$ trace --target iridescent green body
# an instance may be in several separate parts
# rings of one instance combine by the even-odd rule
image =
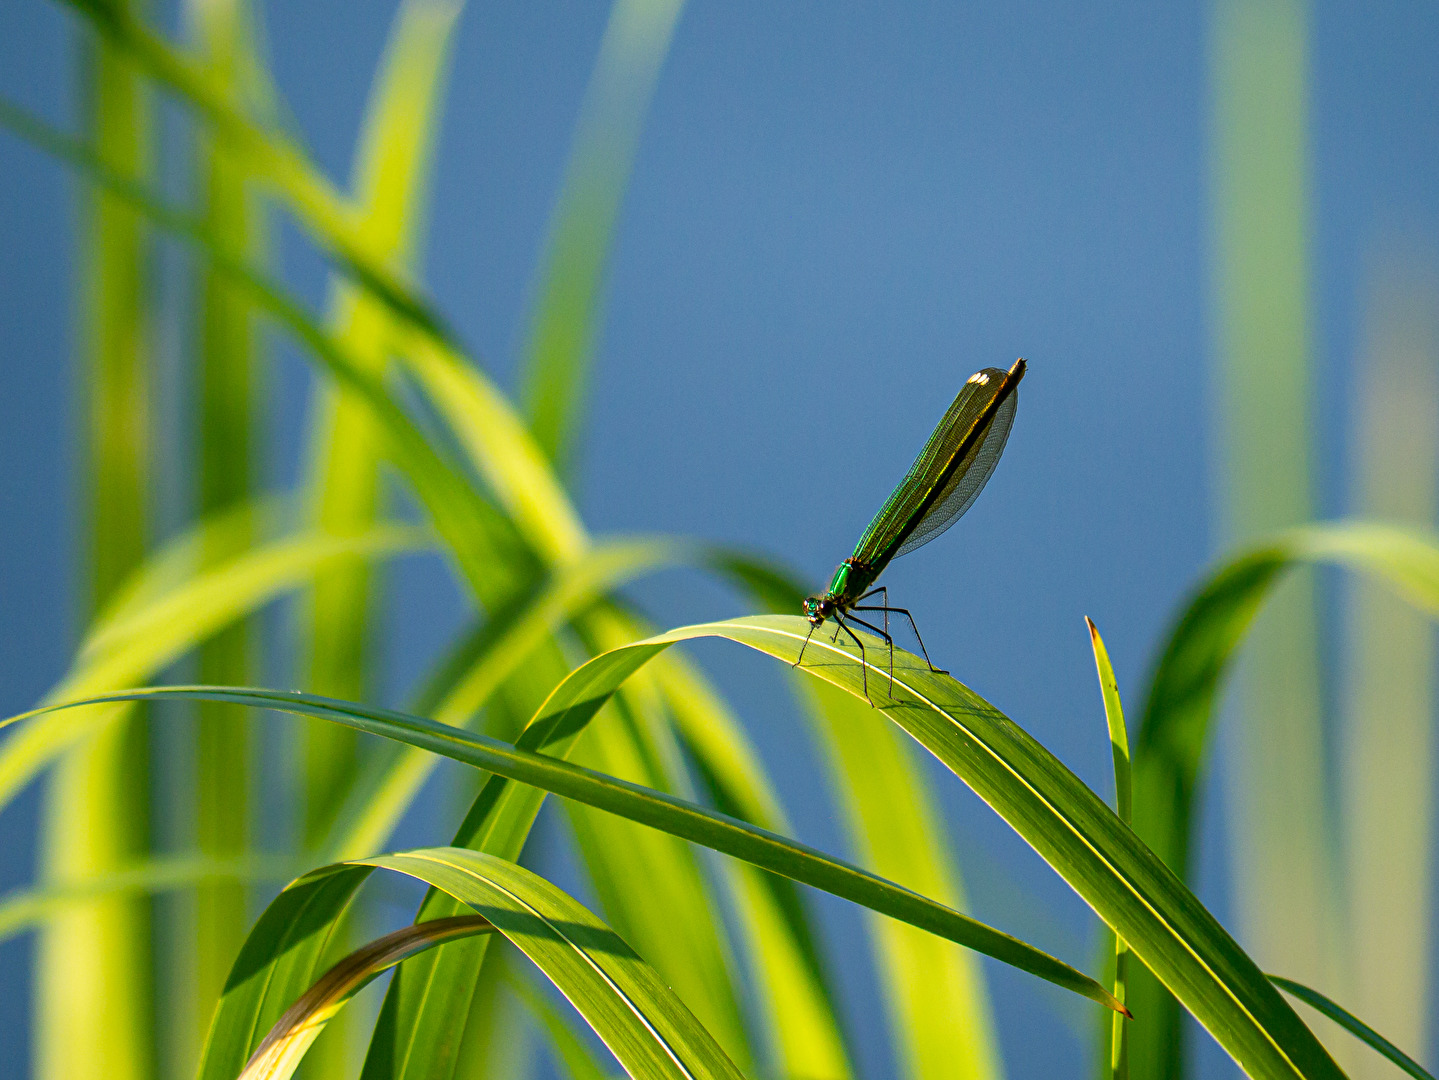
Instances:
[[[974,374],[965,383],[912,466],[867,527],[850,557],[840,564],[824,594],[807,598],[803,610],[813,630],[831,617],[859,644],[859,640],[844,623],[851,610],[884,611],[898,612],[910,617],[905,609],[884,606],[857,607],[862,600],[885,589],[872,587],[891,559],[923,545],[950,526],[969,509],[991,475],[1007,440],[1017,405],[1016,389],[1025,372],[1026,364],[1021,357],[1009,370],[986,368]],[[878,630],[859,618],[851,616],[857,623]],[[876,631],[889,640],[887,631]]]

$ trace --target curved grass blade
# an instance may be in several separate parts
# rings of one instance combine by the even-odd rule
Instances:
[[[513,977],[506,980],[506,985],[520,1000],[546,1033],[555,1056],[563,1065],[572,1080],[611,1080],[613,1073],[602,1064],[598,1057],[572,1028],[568,1019],[556,1006],[523,978]]]
[[[896,718],[994,805],[1107,919],[1113,921],[1145,962],[1162,971],[1191,1010],[1245,1067],[1261,1075],[1335,1076],[1335,1067],[1319,1044],[1207,912],[1079,781],[997,712],[951,680],[910,670],[906,653],[904,676],[937,692],[938,702],[891,710]],[[685,637],[719,634],[793,661],[803,636],[801,620],[769,617],[684,629],[597,658],[574,673],[552,696],[551,708],[580,703],[595,709],[619,682],[653,655]],[[853,656],[827,642],[810,668],[853,691],[860,690]],[[1034,785],[1053,789],[1045,798]],[[567,796],[553,782],[542,785]]]
[[[416,954],[455,940],[496,931],[494,925],[480,915],[454,917],[406,926],[365,945],[335,964],[285,1011],[255,1049],[240,1075],[240,1080],[288,1080],[322,1029],[354,995],[385,971]]]
[[[697,546],[659,538],[605,543],[592,548],[583,557],[557,570],[526,602],[495,614],[486,625],[481,644],[464,674],[440,703],[428,713],[442,724],[465,728],[517,668],[543,644],[552,631],[594,603],[601,595],[639,576],[691,560]],[[379,756],[357,785],[345,811],[339,815],[340,829],[326,847],[329,859],[353,858],[386,845],[389,835],[439,761],[434,755],[412,748],[396,748]]]
[[[491,739],[402,713],[292,692],[238,688],[161,687],[112,693],[38,709],[3,722],[10,724],[60,709],[118,701],[199,700],[227,702],[299,715],[317,716],[426,749],[523,784],[589,805],[733,856],[921,928],[992,957],[1110,1007],[1116,1007],[1111,994],[1091,978],[1019,940],[834,857],[676,797]],[[773,616],[683,629],[608,653],[579,668],[553,692],[544,710],[544,727],[564,727],[600,708],[622,681],[655,655],[679,641],[702,636],[727,636],[744,644],[784,642],[781,654],[803,637],[789,638],[796,619]],[[777,633],[763,625],[778,619],[785,628]]]
[[[1288,531],[1229,560],[1197,589],[1172,624],[1151,679],[1134,755],[1134,826],[1147,845],[1182,877],[1188,877],[1193,809],[1223,683],[1243,639],[1267,597],[1290,568],[1307,564],[1337,565],[1381,580],[1431,618],[1439,618],[1439,543],[1431,533],[1362,521],[1310,525]],[[1131,1055],[1149,1061],[1162,1060],[1180,1045],[1180,1013],[1167,993],[1144,971],[1132,970],[1129,999],[1141,1021],[1131,1034]]]
[[[83,0],[64,0],[87,19],[106,40],[127,54],[145,74],[176,92],[254,163],[255,171],[283,196],[312,237],[365,288],[401,316],[441,339],[454,343],[456,338],[430,306],[371,254],[348,202],[287,134],[258,125],[232,104],[206,70],[170,46],[121,5]]]
[[[292,876],[296,869],[294,859],[277,857],[252,857],[236,860],[217,860],[201,856],[183,855],[151,859],[75,885],[21,889],[0,897],[0,942],[33,929],[53,913],[77,901],[116,894],[151,894],[192,887],[196,884],[223,880],[256,883],[283,881]]]
[[[285,592],[303,585],[325,560],[347,555],[375,558],[421,549],[434,541],[426,531],[388,525],[360,537],[290,536],[256,549],[132,608],[128,606],[100,623],[80,651],[77,665],[46,698],[53,702],[148,679],[220,627]],[[9,802],[26,783],[85,732],[122,707],[54,715],[22,729],[0,744],[0,807]]]
[[[1131,771],[1127,730],[1116,680],[1105,644],[1094,622],[1086,617],[1096,664],[1111,745],[1116,794],[1116,812],[1121,821],[1130,826],[1132,817]],[[1109,1026],[1106,1039],[1107,1051],[1104,1067],[1111,1080],[1127,1080],[1129,1074],[1128,1061],[1128,1025],[1116,1013],[1116,1018]],[[1128,979],[1128,947],[1122,935],[1113,932],[1114,993],[1117,1000],[1126,1002]]]
[[[482,913],[562,991],[632,1077],[718,1078],[742,1076],[715,1041],[650,965],[638,957],[620,937],[559,889],[523,868],[483,853],[456,849],[441,849],[404,855],[379,857],[368,862],[421,877]]]
[[[197,246],[217,268],[246,290],[257,307],[294,335],[334,378],[368,406],[385,432],[389,457],[408,479],[450,549],[473,595],[487,606],[503,602],[506,594],[539,572],[532,553],[519,540],[510,521],[502,515],[441,455],[377,376],[347,350],[263,272],[219,246],[202,221],[172,207],[145,188],[112,171],[86,147],[12,105],[0,101],[0,121],[41,148],[78,167],[87,179],[119,197],[163,228]]]
[[[615,0],[585,98],[539,273],[538,297],[521,366],[522,395],[537,442],[551,460],[563,468],[578,424],[591,352],[598,329],[601,288],[620,206],[638,143],[641,127],[684,0]]]
[[[374,82],[354,166],[356,240],[378,263],[404,268],[412,263],[422,235],[430,156],[453,32],[462,5],[451,0],[407,0],[397,10],[379,75]],[[365,530],[379,514],[382,494],[381,467],[385,451],[383,430],[365,403],[326,380],[318,389],[312,406],[308,460],[311,519],[326,532],[346,534]],[[371,660],[376,597],[372,568],[358,561],[334,566],[316,576],[308,612],[308,672],[302,685],[327,696],[356,699],[370,698],[365,674],[376,669]],[[355,734],[329,724],[314,722],[301,733],[304,781],[302,834],[308,847],[318,846],[335,823],[360,769]],[[383,302],[338,273],[330,283],[328,323],[338,343],[373,373],[384,373],[395,334],[393,313]]]
[[[824,681],[804,679],[800,691],[812,728],[828,758],[840,818],[845,822],[850,848],[861,862],[889,878],[963,911],[965,901],[929,786],[913,754],[913,743],[865,702]],[[890,1038],[903,1075],[915,1080],[991,1080],[1003,1074],[990,1004],[978,958],[966,951],[942,945],[914,928],[872,917],[869,929],[875,965],[884,987]]]
[[[1274,984],[1315,1009],[1347,1030],[1417,1080],[1436,1080],[1433,1076],[1415,1061],[1373,1029],[1330,999],[1316,991],[1294,981],[1271,974],[1270,979]]]
[[[659,975],[607,926],[557,887],[515,864],[480,852],[455,848],[432,848],[358,860],[354,865],[383,868],[406,874],[441,890],[475,910],[532,961],[565,994],[632,1077],[681,1080],[740,1079],[741,1074]],[[206,1074],[217,1073],[218,1060],[230,1048],[215,1045],[215,1066],[207,1057]],[[348,867],[330,867],[307,875],[302,884]]]

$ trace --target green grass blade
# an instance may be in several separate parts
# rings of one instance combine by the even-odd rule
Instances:
[[[163,687],[104,694],[60,705],[46,706],[10,719],[6,725],[56,710],[119,701],[214,700],[299,715],[317,716],[426,749],[515,782],[581,802],[746,861],[965,945],[1107,1006],[1113,1001],[1107,990],[1077,970],[1008,935],[834,857],[692,803],[543,755],[407,714],[293,692],[239,688]],[[581,723],[605,703],[621,682],[654,656],[682,639],[721,635],[780,655],[797,654],[801,632],[791,643],[789,629],[803,620],[763,617],[683,629],[605,654],[576,670],[554,691],[533,727],[544,735]],[[477,818],[487,830],[507,830],[513,815],[496,818],[484,815]],[[533,811],[520,803],[519,816],[533,819]],[[787,628],[777,632],[766,623]],[[470,842],[486,842],[476,834]]]
[[[601,595],[639,576],[685,560],[689,546],[676,542],[658,539],[611,542],[593,547],[583,558],[559,570],[537,588],[527,602],[497,614],[486,624],[480,647],[448,693],[427,715],[453,727],[466,727],[507,680],[545,643],[550,633],[596,601]],[[356,784],[353,796],[338,817],[340,825],[324,849],[332,860],[352,858],[381,848],[437,764],[435,756],[409,747],[392,747],[374,756],[372,763]]]
[[[483,853],[454,848],[434,848],[365,859],[359,865],[389,869],[426,882],[476,911],[532,961],[567,996],[632,1077],[691,1079],[741,1076],[694,1017],[659,977],[618,935],[565,893],[522,867]],[[268,979],[274,969],[289,963],[294,949],[286,949],[284,940],[253,937],[231,982],[236,988]],[[343,892],[364,879],[353,864],[314,871],[291,886],[301,898],[298,902],[281,895],[275,904],[283,909],[298,909],[325,887],[325,878],[338,878]],[[218,1029],[205,1061],[204,1077],[234,1075],[236,1055],[250,1049],[239,1028]],[[268,931],[277,925],[268,914],[260,922]],[[289,1072],[256,1074],[283,1078]],[[402,935],[422,933],[411,926]]]
[[[290,138],[249,118],[235,102],[229,100],[206,69],[177,51],[151,31],[124,6],[87,0],[64,0],[87,19],[105,42],[128,58],[148,76],[173,91],[254,163],[255,172],[287,203],[314,240],[367,289],[398,314],[452,345],[457,340],[431,308],[368,252],[349,203]]]
[[[958,872],[949,851],[936,807],[908,740],[864,701],[820,680],[804,680],[804,700],[811,724],[829,761],[838,806],[857,860],[888,878],[963,911],[965,905]],[[903,1075],[918,1080],[953,1078],[985,1080],[1003,1075],[991,1009],[978,959],[962,949],[942,947],[921,931],[885,919],[871,918],[871,941],[888,1011],[891,1038]]]
[[[218,629],[281,594],[304,585],[316,567],[328,559],[356,554],[374,558],[420,549],[433,541],[423,530],[388,525],[360,537],[344,538],[304,535],[287,537],[256,549],[223,566],[213,568],[99,624],[79,655],[75,666],[46,699],[56,701],[145,681]],[[93,727],[107,722],[124,707],[82,711],[66,716],[59,714],[23,728],[0,745],[0,807],[9,802],[38,772]]]
[[[291,1005],[261,1040],[240,1074],[240,1080],[289,1080],[316,1038],[348,1001],[383,972],[417,954],[450,942],[496,931],[492,923],[481,916],[460,916],[406,926],[365,945],[341,959]]]
[[[453,31],[462,5],[448,0],[410,0],[400,6],[366,115],[354,168],[358,223],[356,240],[377,263],[403,268],[413,263],[422,233],[430,158]],[[324,531],[341,534],[365,530],[377,516],[381,495],[381,465],[385,452],[383,432],[364,402],[326,382],[318,389],[308,451],[313,521]],[[365,676],[369,670],[376,600],[369,566],[361,561],[334,566],[317,577],[308,613],[309,651],[306,686],[319,694],[359,700],[370,696]],[[359,768],[355,735],[333,725],[313,723],[303,731],[304,792],[302,834],[308,847],[318,845],[333,827]],[[394,334],[389,307],[338,275],[330,286],[329,321],[334,338],[373,374],[383,374]]]
[[[767,1039],[778,1075],[846,1078],[853,1074],[830,975],[822,958],[814,917],[793,882],[740,863],[726,862],[720,868],[728,887],[759,1003],[753,1011],[759,1023],[768,1027]],[[783,835],[792,830],[745,731],[697,670],[681,656],[671,653],[652,662],[653,675],[680,737],[718,810]]]
[[[512,526],[437,450],[399,405],[384,384],[261,271],[218,247],[202,222],[165,204],[147,189],[116,173],[84,146],[5,102],[0,104],[0,121],[33,143],[81,169],[85,177],[125,201],[167,231],[194,244],[219,268],[248,290],[256,305],[292,333],[337,381],[367,403],[385,432],[389,457],[410,482],[454,556],[464,578],[482,604],[498,603],[536,572],[533,556],[521,543]]]
[[[40,926],[53,914],[78,901],[116,894],[150,894],[193,887],[198,884],[216,880],[227,880],[254,883],[283,881],[293,876],[297,868],[293,859],[272,857],[251,857],[239,860],[216,860],[203,856],[180,855],[153,858],[74,886],[17,890],[0,897],[0,942]]]
[[[1342,714],[1341,767],[1348,924],[1348,977],[1343,988],[1346,1000],[1405,1046],[1429,1045],[1433,892],[1434,632],[1427,620],[1378,583],[1358,579],[1351,586],[1348,609],[1346,706]],[[1439,464],[1439,314],[1434,305],[1439,289],[1433,268],[1393,248],[1369,276],[1363,351],[1354,393],[1353,508],[1367,517],[1431,527],[1436,519],[1436,468]],[[1359,1080],[1388,1068],[1368,1057],[1348,1070]]]
[[[252,501],[258,476],[258,444],[265,379],[264,357],[250,298],[214,267],[202,262],[196,266],[198,318],[195,414],[198,445],[197,511],[205,518]],[[193,728],[194,781],[191,794],[197,839],[200,849],[215,859],[242,858],[249,848],[252,730],[241,710],[202,704]],[[181,951],[185,990],[166,1007],[178,1015],[169,1056],[186,1073],[193,1070],[213,1008],[248,926],[246,883],[234,880],[206,882],[196,889],[194,920],[187,948]],[[217,243],[241,258],[263,263],[267,242],[264,210],[250,190],[250,168],[245,156],[222,133],[201,133],[194,146],[206,228]],[[253,69],[250,13],[245,0],[191,1],[187,10],[208,74],[235,101],[248,96],[247,80]],[[212,683],[251,683],[253,627],[240,619],[203,642],[196,659],[200,681]],[[256,536],[231,535],[204,554],[212,562],[227,560],[249,548]]]
[[[1086,616],[1100,686],[1112,753],[1116,794],[1116,814],[1128,826],[1132,821],[1131,765],[1127,731],[1117,684],[1106,647],[1096,625]],[[1102,1066],[1103,1074],[1113,1080],[1127,1080],[1129,1074],[1128,1061],[1128,1023],[1116,1013],[1114,1020],[1109,1024],[1102,1044],[1105,1050]],[[1118,1001],[1126,1002],[1128,978],[1128,946],[1121,934],[1113,934],[1114,994]]]
[[[1295,529],[1237,556],[1210,576],[1186,603],[1169,631],[1148,691],[1133,764],[1135,830],[1180,877],[1188,877],[1193,809],[1221,688],[1239,646],[1272,589],[1289,569],[1303,564],[1333,564],[1377,578],[1431,618],[1439,617],[1439,547],[1431,533],[1361,522],[1343,522]],[[1177,1047],[1178,1012],[1166,994],[1144,972],[1132,969],[1129,1002],[1142,1019],[1131,1034],[1131,1063],[1139,1070],[1138,1056],[1145,1047]],[[1143,1029],[1156,1023],[1169,1028],[1169,1036],[1153,1037]]]
[[[79,403],[87,445],[82,467],[82,588],[84,617],[105,605],[127,575],[143,560],[149,539],[151,430],[150,391],[151,318],[149,231],[143,216],[107,191],[83,191],[76,366],[86,397]],[[72,905],[55,914],[39,941],[34,968],[34,1076],[42,1080],[61,1078],[139,1080],[154,1071],[154,977],[148,900],[144,896],[112,894]],[[143,721],[122,714],[69,751],[49,779],[42,818],[41,874],[51,887],[79,886],[143,857],[149,845],[148,750]],[[152,172],[153,105],[130,58],[107,42],[88,43],[82,62],[85,127],[96,157],[117,175],[139,182]],[[129,17],[137,0],[118,0],[110,6],[118,17]]]
[[[1213,295],[1215,299],[1218,511],[1222,550],[1315,518],[1309,292],[1308,5],[1304,0],[1214,0],[1210,52]],[[1327,769],[1314,579],[1304,574],[1294,575],[1270,604],[1251,637],[1236,685],[1236,723],[1225,745],[1231,863],[1237,932],[1260,964],[1293,972],[1315,985],[1332,985],[1341,975],[1335,849],[1328,823]],[[1157,1050],[1170,1060],[1156,1060],[1136,1028],[1132,1050],[1139,1075],[1179,1075],[1184,1067],[1179,1043]]]
[[[540,268],[536,301],[521,367],[522,395],[536,440],[549,459],[564,469],[577,431],[591,353],[599,332],[602,285],[619,212],[646,111],[683,5],[683,0],[615,0],[582,108],[560,197],[554,212]]]
[[[1271,981],[1282,989],[1314,1008],[1377,1051],[1405,1072],[1419,1080],[1435,1080],[1431,1074],[1396,1046],[1362,1021],[1322,994],[1294,981],[1270,974]]]
[[[401,357],[432,405],[447,421],[470,461],[533,548],[550,562],[577,558],[589,541],[578,515],[540,447],[502,393],[483,374],[457,354],[427,338],[412,334]]]
[[[604,1065],[572,1028],[566,1016],[547,998],[522,978],[507,979],[507,985],[523,1003],[547,1035],[555,1055],[572,1080],[612,1080],[613,1072]]]

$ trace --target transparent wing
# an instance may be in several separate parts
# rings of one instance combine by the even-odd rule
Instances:
[[[970,508],[990,478],[1005,447],[1017,409],[1017,393],[1012,393],[997,409],[988,431],[982,437],[974,450],[953,474],[929,510],[899,548],[895,555],[902,555],[923,545],[947,529]]]
[[[946,528],[969,508],[995,467],[1013,421],[1016,401],[1015,385],[1024,373],[1021,361],[1009,372],[996,368],[985,368],[966,381],[906,476],[872,520],[850,558],[878,571],[894,556],[914,549]]]

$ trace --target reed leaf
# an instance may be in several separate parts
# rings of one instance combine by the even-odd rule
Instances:
[[[1106,647],[1096,625],[1086,616],[1106,718],[1114,770],[1116,815],[1127,825],[1132,825],[1132,795],[1131,766],[1127,730],[1117,683]],[[1102,1074],[1112,1080],[1127,1080],[1129,1074],[1128,1059],[1128,1024],[1117,1019],[1110,1023],[1100,1044],[1105,1052],[1101,1066]],[[1121,1002],[1127,1001],[1128,967],[1128,947],[1123,937],[1111,931],[1113,945],[1114,995]]]
[[[94,696],[17,715],[3,722],[7,725],[60,709],[123,701],[212,700],[299,715],[317,716],[438,753],[510,781],[581,802],[732,856],[906,922],[990,956],[1109,1007],[1117,1007],[1108,991],[1089,977],[1021,941],[839,859],[687,801],[541,754],[403,713],[292,692],[241,688],[157,687]],[[622,682],[649,659],[680,640],[719,635],[774,648],[781,657],[791,652],[788,632],[769,629],[767,622],[792,627],[798,620],[770,616],[682,629],[607,653],[576,670],[554,692],[532,726],[542,740],[563,739],[602,706]],[[525,796],[495,816],[488,812],[509,785],[502,782],[492,798],[484,791],[462,830],[474,844],[482,832],[522,840],[542,796]]]
[[[837,804],[856,858],[880,874],[961,910],[966,907],[959,877],[929,787],[908,739],[865,702],[824,681],[806,680],[802,700],[828,761]],[[890,1023],[890,1037],[902,1075],[918,1080],[936,1080],[947,1077],[987,1080],[1003,1075],[986,985],[977,958],[961,949],[940,946],[919,930],[884,919],[870,919],[871,944]]]
[[[603,281],[619,212],[646,111],[683,6],[683,0],[615,0],[577,124],[563,185],[540,264],[537,295],[521,366],[522,396],[538,446],[563,472],[580,424],[590,358],[599,330]]]
[[[1337,565],[1379,580],[1432,619],[1439,616],[1439,544],[1430,533],[1362,521],[1312,525],[1285,532],[1236,556],[1206,578],[1171,625],[1149,686],[1134,756],[1134,814],[1136,831],[1177,875],[1189,877],[1194,809],[1202,767],[1206,762],[1220,692],[1240,644],[1277,583],[1294,567],[1317,564]],[[1181,1042],[1179,1012],[1165,992],[1142,971],[1132,970],[1128,998],[1138,1016],[1131,1053],[1137,1071],[1139,1046],[1162,1048],[1166,1061],[1176,1058]]]

